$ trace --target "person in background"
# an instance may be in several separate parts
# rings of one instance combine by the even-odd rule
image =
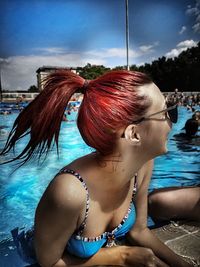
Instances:
[[[171,220],[192,220],[200,222],[200,186],[189,186],[187,187],[172,187],[157,189],[150,193],[148,198],[149,208],[149,214],[154,221],[164,222],[168,222]]]
[[[199,111],[195,111],[190,119],[188,119],[185,123],[184,127],[181,129],[185,131],[186,132],[182,132],[178,134],[175,134],[174,136],[176,140],[191,140],[195,138],[199,138],[198,131],[200,123],[200,113]]]
[[[194,111],[194,112],[191,118],[187,120],[183,129],[185,129],[186,136],[189,138],[195,137],[196,136],[198,132],[198,128],[200,125],[200,111]]]
[[[195,137],[198,131],[198,126],[199,126],[198,122],[199,121],[193,118],[189,119],[188,119],[185,124],[185,133],[188,138],[192,138]]]
[[[3,110],[5,111],[0,111],[0,114],[3,115],[9,115],[13,113],[9,110],[10,111],[7,110]]]
[[[3,156],[9,152],[21,136],[27,134],[27,130],[30,129],[30,139],[27,145],[20,155],[16,156],[13,160],[21,160],[22,164],[29,160],[36,150],[39,155],[50,150],[52,140],[58,144],[60,126],[66,105],[73,94],[81,89],[84,95],[78,114],[77,123],[81,135],[86,144],[93,148],[94,152],[75,160],[60,170],[47,187],[37,207],[33,231],[19,235],[17,230],[13,231],[13,237],[21,255],[30,263],[37,262],[43,267],[87,266],[102,265],[137,266],[165,267],[169,266],[184,267],[191,266],[159,240],[147,227],[148,199],[148,189],[153,167],[153,159],[167,152],[167,139],[173,123],[177,122],[177,105],[169,106],[159,89],[144,73],[121,70],[108,72],[94,80],[88,81],[70,71],[64,70],[53,73],[48,76],[43,90],[30,105],[25,108],[16,120],[5,147],[2,152]],[[129,240],[129,245],[116,246],[124,240]],[[134,216],[133,205],[136,210],[136,219]]]
[[[65,112],[63,115],[62,121],[66,121],[67,122],[68,121],[67,114]]]
[[[198,126],[200,126],[200,111],[198,110],[196,110],[192,116],[193,119],[197,121],[198,121]]]

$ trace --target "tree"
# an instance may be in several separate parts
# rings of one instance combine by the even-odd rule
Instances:
[[[113,70],[125,70],[126,68],[126,66],[117,66],[112,69]]]
[[[101,75],[110,70],[110,68],[105,67],[102,65],[92,65],[88,63],[87,65],[82,68],[81,67],[77,68],[77,70],[80,76],[86,79],[91,80],[96,78]]]
[[[200,65],[200,41],[197,46],[186,50],[181,53],[178,57],[172,58],[161,57],[151,63],[146,63],[143,65],[138,67],[135,65],[130,66],[131,71],[138,71],[146,73],[157,85],[163,92],[170,91],[174,91],[175,88],[177,88],[181,91],[199,91],[200,89],[199,81]],[[79,75],[86,79],[94,79],[101,75],[110,70],[110,68],[107,68],[102,65],[92,65],[88,63],[86,66],[77,68]],[[117,66],[112,70],[121,70],[126,69],[126,66]]]
[[[39,92],[39,90],[35,85],[31,85],[28,90],[28,92]]]
[[[162,57],[155,60],[150,64],[146,64],[143,66],[139,67],[139,71],[144,72],[149,75],[152,79],[162,91],[172,91],[176,88],[180,89],[180,91],[199,91],[200,87],[199,83],[200,63],[200,41],[197,46],[186,50],[181,53],[178,57],[166,59],[166,57]]]

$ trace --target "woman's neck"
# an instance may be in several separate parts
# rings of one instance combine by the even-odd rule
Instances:
[[[136,155],[132,154],[128,156],[128,151],[126,154],[122,155],[116,153],[111,155],[105,156],[99,155],[101,154],[96,153],[95,157],[98,167],[103,175],[107,181],[105,182],[112,184],[112,186],[122,186],[128,183],[132,179],[142,166],[145,162],[145,161],[141,159]]]

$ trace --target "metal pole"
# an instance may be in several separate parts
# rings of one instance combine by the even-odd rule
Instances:
[[[1,67],[0,70],[0,103],[3,99],[2,93],[2,89],[1,76]]]
[[[124,0],[126,1],[126,48],[127,64],[127,70],[130,70],[129,63],[129,23],[128,8],[128,0]]]

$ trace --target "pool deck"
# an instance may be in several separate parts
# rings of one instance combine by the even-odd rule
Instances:
[[[200,266],[200,222],[185,221],[181,221],[173,222],[173,221],[169,224],[152,230],[159,239],[161,240],[170,248],[177,254],[179,255],[188,262],[195,267]]]

